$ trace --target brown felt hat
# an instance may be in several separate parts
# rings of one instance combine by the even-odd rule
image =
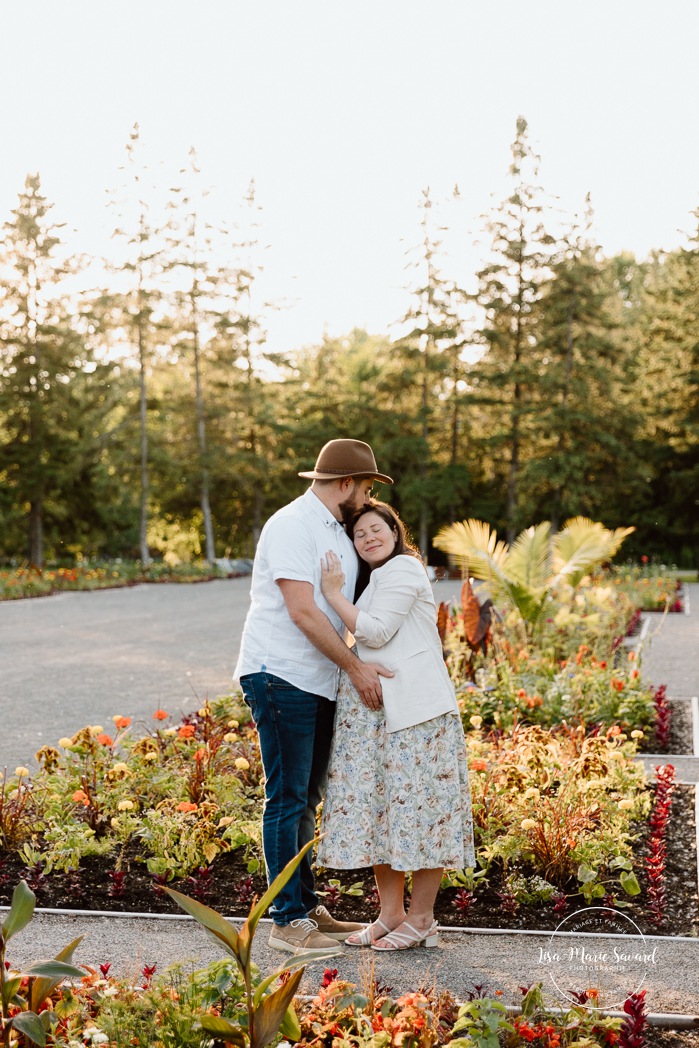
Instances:
[[[297,474],[301,477],[311,479],[339,479],[347,477],[372,478],[387,484],[393,484],[393,479],[378,472],[373,451],[369,445],[361,441],[350,439],[335,439],[328,442],[320,451],[313,471],[305,471]]]

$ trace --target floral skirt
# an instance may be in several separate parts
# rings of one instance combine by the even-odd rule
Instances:
[[[322,820],[322,838],[318,850],[317,863],[335,869],[350,869],[386,863],[399,872],[443,867],[462,868],[475,866],[472,817],[465,741],[460,717],[449,713],[396,732],[386,733],[384,710],[371,711],[363,704],[344,672],[339,687],[334,736]]]

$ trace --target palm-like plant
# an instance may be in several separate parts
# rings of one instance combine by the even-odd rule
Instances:
[[[634,528],[607,529],[601,524],[583,517],[576,517],[567,521],[559,532],[552,536],[549,522],[544,522],[523,531],[511,546],[497,538],[497,534],[487,523],[471,519],[442,528],[434,540],[434,545],[448,553],[463,571],[485,581],[495,602],[505,601],[519,614],[527,636],[531,637],[543,620],[544,612],[555,588],[564,582],[575,588],[586,574],[614,556],[624,539]]]

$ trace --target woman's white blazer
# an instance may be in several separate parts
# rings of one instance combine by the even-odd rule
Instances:
[[[422,562],[410,555],[399,555],[372,571],[369,584],[355,604],[359,610],[354,635],[359,656],[363,661],[378,662],[394,672],[394,678],[381,677],[387,732],[393,732],[426,721],[445,713],[459,713],[453,686],[443,660],[441,643],[436,625],[436,608],[431,586]]]

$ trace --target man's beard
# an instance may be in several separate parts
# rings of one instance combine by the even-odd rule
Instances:
[[[346,527],[350,524],[355,515],[360,508],[356,501],[356,497],[360,484],[356,482],[352,492],[348,498],[339,504],[338,508],[340,512],[342,524]]]

